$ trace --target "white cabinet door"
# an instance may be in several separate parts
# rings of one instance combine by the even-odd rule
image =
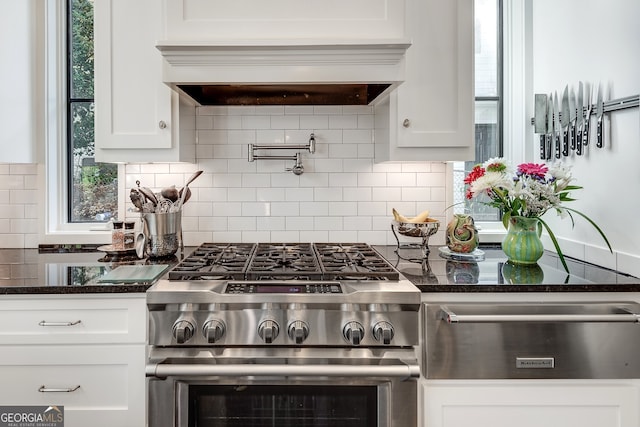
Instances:
[[[37,119],[36,66],[37,39],[36,22],[36,11],[37,1],[11,0],[2,2],[2,12],[0,16],[0,60],[3,65],[0,69],[0,79],[3,83],[2,93],[0,101],[0,163],[37,163]]]
[[[475,158],[474,143],[474,60],[473,39],[474,23],[473,0],[410,0],[406,7],[407,36],[413,41],[406,54],[406,81],[387,99],[382,101],[375,109],[376,147],[376,161],[436,161],[469,160]]]
[[[559,381],[543,380],[537,381],[426,381],[422,392],[423,427],[565,427],[569,426],[592,427],[637,427],[640,423],[640,380],[587,380]]]
[[[179,145],[195,145],[195,106],[179,99],[179,95],[162,82],[162,70],[163,58],[155,46],[162,33],[162,9],[155,0],[103,0],[95,3],[94,20],[96,129],[96,160],[103,162],[124,162],[195,161],[195,149],[186,150]]]
[[[0,347],[0,401],[4,405],[53,405],[64,406],[65,427],[114,427],[140,427],[145,425],[145,345],[111,345],[109,346],[20,346]]]

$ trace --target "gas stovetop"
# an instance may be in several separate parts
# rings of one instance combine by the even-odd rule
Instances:
[[[322,280],[326,281],[339,280],[399,281],[399,272],[368,244],[360,243],[259,243],[255,244],[239,243],[204,243],[197,248],[169,273],[169,280]]]

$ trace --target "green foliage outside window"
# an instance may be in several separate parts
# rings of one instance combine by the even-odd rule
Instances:
[[[69,123],[69,177],[71,184],[69,201],[70,207],[70,222],[83,222],[106,221],[117,214],[117,164],[94,163],[95,148],[94,99],[94,55],[93,32],[93,0],[70,0],[70,4],[69,71],[69,107],[68,111]]]

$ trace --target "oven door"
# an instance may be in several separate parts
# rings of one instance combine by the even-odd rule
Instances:
[[[408,359],[368,357],[362,358],[257,357],[241,358],[215,357],[205,361],[201,359],[166,359],[156,364],[149,364],[147,369],[149,393],[149,427],[305,427],[409,427],[417,425],[417,379],[420,373],[415,354],[411,351]]]

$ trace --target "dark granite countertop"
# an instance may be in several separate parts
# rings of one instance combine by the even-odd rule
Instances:
[[[147,259],[139,260],[134,257],[126,259],[113,259],[103,252],[97,251],[95,247],[89,246],[83,249],[74,247],[65,247],[37,249],[0,249],[0,294],[69,294],[92,293],[144,293],[154,283],[145,281],[134,283],[102,283],[98,280],[121,265],[138,265],[165,264],[169,266],[166,271],[173,267],[185,253],[189,253],[193,248],[185,248],[184,253],[177,252],[176,256],[166,259],[151,260]]]
[[[395,246],[373,246],[408,279],[423,292],[482,293],[493,292],[640,292],[640,278],[618,273],[614,271],[565,257],[571,274],[566,273],[556,253],[546,252],[536,266],[517,266],[507,262],[506,257],[499,246],[480,247],[485,256],[483,261],[467,262],[449,260],[440,256],[438,248],[432,246],[428,257],[424,262],[418,261],[414,262],[399,258]],[[400,248],[399,252],[402,258],[421,258],[421,250]]]
[[[571,274],[565,273],[557,256],[552,253],[545,253],[537,266],[532,268],[514,266],[507,263],[503,252],[497,247],[481,247],[485,254],[485,260],[477,262],[463,262],[444,259],[439,254],[438,247],[432,247],[428,258],[424,261],[409,261],[398,257],[395,245],[382,246],[374,245],[377,250],[408,279],[424,292],[484,293],[489,292],[640,292],[640,279],[579,261],[567,259]],[[150,260],[108,260],[104,253],[90,247],[91,253],[75,248],[16,249],[0,249],[0,294],[67,294],[90,293],[144,293],[153,282],[129,283],[99,283],[98,279],[121,265],[169,264],[168,270],[195,248],[187,248],[170,259]],[[421,258],[420,249],[399,249],[403,258]]]

